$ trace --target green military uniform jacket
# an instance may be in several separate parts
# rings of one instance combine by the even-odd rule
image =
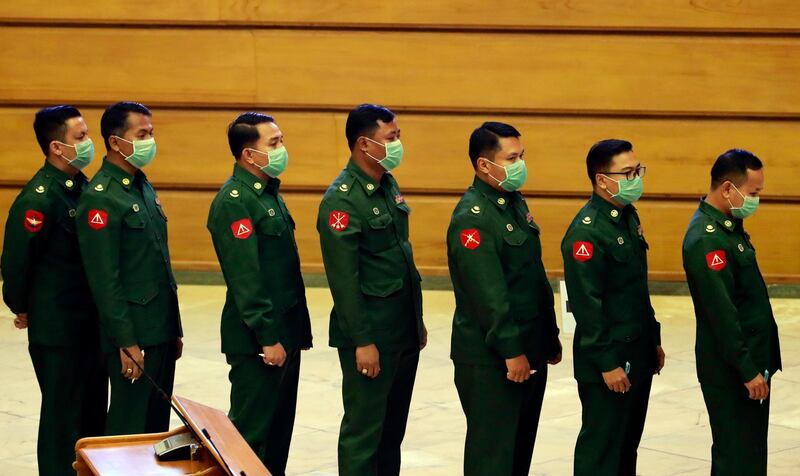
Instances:
[[[77,211],[77,231],[84,265],[90,286],[98,309],[105,351],[135,345],[144,347],[162,344],[175,340],[182,335],[177,299],[177,287],[171,267],[167,243],[167,218],[153,187],[141,170],[131,175],[104,159],[102,166],[81,197]]]
[[[28,334],[30,344],[55,346],[78,345],[89,339],[97,339],[97,315],[81,261],[75,224],[75,217],[78,200],[87,183],[86,177],[80,172],[73,179],[46,161],[43,166],[26,185],[12,204],[6,224],[2,257],[3,299],[14,314],[27,313],[29,321]]]
[[[505,360],[525,353],[532,366],[546,365],[546,360],[556,356],[560,351],[552,290],[543,265],[539,226],[535,222],[522,195],[518,192],[511,193],[498,191],[477,177],[454,210],[447,234],[448,264],[456,298],[451,347],[451,358],[457,363],[505,367]]]
[[[695,351],[698,376],[700,383],[740,387],[768,369],[771,376],[782,368],[777,327],[769,300],[768,292],[757,263],[755,250],[741,220],[730,218],[702,200],[689,225],[683,244],[683,262],[696,314],[697,330]]]
[[[279,192],[280,181],[274,178],[264,181],[236,164],[232,176],[226,181],[212,202],[207,223],[227,286],[226,302],[223,309],[221,326],[222,352],[228,354],[259,354],[264,346],[270,346],[280,342],[286,350],[311,347],[311,329],[299,257],[294,235],[295,224]]]
[[[629,378],[633,381],[651,377],[658,367],[656,349],[660,342],[660,327],[651,304],[648,286],[647,255],[648,248],[636,209],[631,205],[618,209],[595,193],[572,221],[562,242],[562,248],[569,305],[577,323],[573,345],[575,378],[580,382],[603,382],[602,373],[630,364]]]
[[[376,344],[381,351],[399,351],[418,346],[423,333],[421,279],[414,262],[409,236],[408,216],[411,210],[406,203],[394,178],[390,173],[385,173],[379,182],[374,181],[351,161],[327,190],[320,205],[317,223],[325,268],[334,303],[330,323],[330,346],[341,348]]]

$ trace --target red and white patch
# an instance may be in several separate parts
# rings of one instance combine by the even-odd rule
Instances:
[[[589,242],[582,241],[578,241],[573,244],[573,256],[577,261],[584,262],[589,261],[593,256],[593,244]]]
[[[394,199],[396,204],[406,203],[403,195],[399,194],[394,197]]]
[[[343,231],[347,229],[349,225],[349,214],[346,212],[335,210],[329,213],[329,226],[335,231]]]
[[[727,261],[726,254],[724,250],[717,250],[706,254],[706,258],[707,264],[709,268],[715,271],[720,271],[724,269],[727,265]]]
[[[106,227],[108,222],[108,213],[102,210],[97,209],[93,209],[88,212],[87,219],[88,223],[91,228],[95,230],[99,230]]]
[[[461,232],[460,237],[461,242],[464,247],[468,249],[473,250],[480,246],[480,239],[481,239],[479,231],[476,229],[466,229]]]
[[[44,222],[45,217],[43,213],[35,210],[28,210],[25,212],[24,223],[24,227],[30,232],[35,233],[41,230]]]
[[[245,218],[240,220],[234,221],[230,226],[234,237],[237,239],[245,239],[252,235],[253,227],[251,220],[249,218]]]

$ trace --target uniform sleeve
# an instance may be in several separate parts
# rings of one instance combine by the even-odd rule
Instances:
[[[138,343],[134,325],[129,316],[129,306],[120,277],[120,242],[122,222],[121,212],[115,209],[109,197],[88,191],[81,196],[76,216],[76,229],[86,276],[99,313],[99,318],[102,329],[113,341],[118,348],[129,347]]]
[[[520,330],[510,312],[508,290],[500,259],[496,237],[476,220],[456,220],[451,226],[448,236],[448,246],[451,251],[457,273],[463,286],[470,308],[471,314],[477,317],[478,323],[484,332],[486,344],[505,359],[516,357],[525,352],[520,338]]]
[[[548,306],[548,317],[546,321],[550,337],[548,353],[548,358],[556,356],[560,351],[562,351],[559,339],[560,330],[558,327],[555,308],[555,303],[553,290],[549,280],[545,279],[543,286],[545,287],[544,292],[551,297]]]
[[[255,335],[260,346],[271,346],[279,342],[278,322],[273,312],[273,303],[265,291],[269,285],[262,279],[261,263],[259,255],[258,238],[255,232],[255,225],[247,208],[239,201],[223,200],[212,210],[209,219],[208,226],[229,291],[233,297],[236,308],[243,322]]]
[[[716,240],[705,238],[691,243],[684,252],[684,266],[688,279],[694,286],[696,291],[693,295],[694,303],[704,315],[708,317],[710,326],[722,353],[723,359],[737,370],[743,382],[749,382],[760,373],[752,359],[741,329],[739,312],[732,298],[734,294],[734,277],[731,269],[726,262],[730,255],[721,257],[726,265],[717,271],[711,267],[716,253],[724,252],[724,248]],[[711,256],[711,262],[707,257]]]
[[[600,243],[587,232],[568,233],[562,244],[562,255],[564,263],[565,278],[570,306],[580,331],[580,338],[576,344],[589,355],[599,372],[607,372],[619,367],[614,353],[607,323],[603,311],[603,301],[604,285],[606,278],[604,268],[604,254],[599,245]]]
[[[9,216],[6,223],[2,257],[0,261],[3,283],[3,299],[14,314],[26,313],[30,289],[30,281],[33,270],[32,260],[39,252],[56,217],[50,216],[46,201],[24,194],[16,199],[9,212]]]
[[[349,206],[331,204],[324,202],[320,206],[317,223],[317,229],[319,233],[323,261],[328,282],[334,302],[334,309],[340,321],[341,330],[357,347],[375,343],[370,321],[364,311],[365,307],[361,290],[359,271],[359,237],[362,231],[362,222]]]

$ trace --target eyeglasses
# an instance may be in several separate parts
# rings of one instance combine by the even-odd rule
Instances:
[[[604,172],[605,175],[625,175],[626,179],[631,180],[637,178],[637,177],[642,178],[646,175],[646,166],[640,166],[635,169],[628,172]]]

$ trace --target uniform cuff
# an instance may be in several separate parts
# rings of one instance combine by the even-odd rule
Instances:
[[[255,332],[256,336],[256,339],[261,347],[270,346],[276,345],[279,341],[276,331],[275,333],[272,328],[273,326],[265,323]]]
[[[595,363],[601,372],[608,372],[620,367],[620,365],[617,360],[613,353],[605,351],[607,352],[599,352],[595,355],[594,359]]]
[[[653,337],[656,346],[660,346],[661,344],[661,327],[659,322],[655,321],[654,320]]]
[[[742,360],[739,366],[739,371],[740,375],[743,380],[743,383],[746,383],[750,381],[763,371],[758,369],[749,357],[750,356],[745,356]]]
[[[510,359],[524,354],[524,349],[520,342],[519,338],[515,336],[512,338],[508,338],[496,341],[494,347],[501,356],[505,359]]]

